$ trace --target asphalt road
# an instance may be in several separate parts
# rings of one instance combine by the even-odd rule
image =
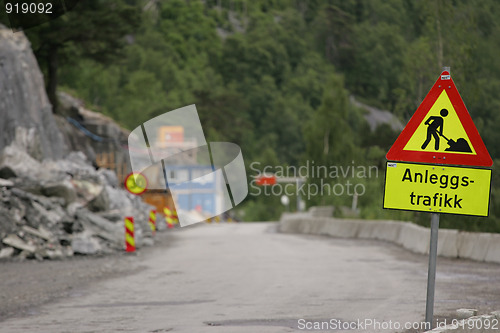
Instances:
[[[280,234],[273,231],[274,224],[253,223],[197,225],[179,230],[168,236],[167,241],[124,261],[133,273],[98,281],[66,297],[33,309],[28,316],[10,318],[0,323],[0,332],[203,332],[297,332],[309,326],[329,324],[329,329],[362,324],[353,331],[374,332],[402,332],[405,324],[422,321],[424,316],[427,266],[427,257],[413,254],[396,246],[381,242],[339,239],[323,237]],[[462,307],[475,307],[483,311],[500,310],[500,265],[444,259],[438,259],[438,267],[435,314],[442,319]]]

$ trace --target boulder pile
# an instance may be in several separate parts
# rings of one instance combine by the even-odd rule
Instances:
[[[89,255],[102,254],[124,250],[124,216],[134,216],[136,243],[137,247],[152,245],[153,241],[151,232],[148,225],[148,214],[152,207],[144,203],[137,197],[120,188],[115,173],[106,169],[95,169],[82,152],[71,152],[62,160],[36,160],[20,147],[14,144],[5,148],[0,154],[0,258],[38,259],[39,260],[61,258],[76,255]]]

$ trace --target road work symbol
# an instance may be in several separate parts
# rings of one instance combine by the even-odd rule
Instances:
[[[421,147],[422,150],[425,150],[433,137],[434,139],[434,148],[437,152],[439,150],[440,140],[439,136],[443,137],[447,142],[449,146],[445,151],[460,152],[465,152],[470,153],[472,151],[466,139],[460,138],[456,141],[449,139],[443,135],[444,119],[449,113],[447,109],[443,109],[439,112],[441,116],[431,116],[425,121],[424,125],[427,125],[427,136],[424,142]]]
[[[412,134],[404,146],[404,150],[409,151],[418,151],[432,153],[439,153],[470,154],[476,154],[470,143],[469,133],[465,130],[464,125],[457,113],[457,111],[450,99],[446,91],[443,90],[439,95],[433,105],[422,117]]]
[[[443,136],[443,126],[444,120],[442,119],[448,115],[448,110],[443,108],[440,112],[441,117],[437,116],[431,116],[426,120],[424,124],[428,125],[427,130],[427,137],[421,148],[425,149],[430,142],[432,136],[435,141],[435,150],[439,150],[439,135]]]

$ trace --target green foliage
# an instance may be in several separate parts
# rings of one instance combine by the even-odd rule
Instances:
[[[139,8],[135,1],[115,0],[89,0],[80,2],[72,10],[58,18],[43,24],[27,30],[27,35],[31,42],[39,63],[46,74],[47,90],[48,96],[56,112],[57,108],[56,88],[59,84],[59,72],[62,66],[73,65],[84,59],[91,59],[98,63],[109,64],[120,54],[125,44],[125,35],[135,30],[140,24]]]
[[[377,177],[331,177],[327,175],[309,177],[307,185],[336,185],[348,182],[362,185],[365,190],[357,202],[361,217],[402,219],[428,225],[429,214],[381,210],[382,202],[385,154],[397,136],[388,125],[380,125],[372,132],[361,111],[349,102],[350,94],[367,104],[390,111],[405,124],[423,99],[444,66],[450,66],[454,80],[492,156],[500,159],[500,130],[500,98],[497,92],[500,88],[500,41],[497,37],[500,32],[500,3],[492,0],[455,1],[435,0],[326,0],[256,0],[159,1],[145,7],[143,1],[109,0],[88,0],[79,17],[68,15],[60,20],[28,32],[44,70],[48,76],[46,45],[61,45],[60,84],[130,129],[157,115],[182,106],[196,103],[208,140],[237,142],[241,147],[248,167],[256,160],[261,166],[300,166],[309,163],[325,166],[357,166],[379,168]],[[500,210],[499,175],[494,172],[490,217],[486,219],[456,216],[443,216],[441,226],[471,230],[500,231]],[[245,220],[276,220],[284,209],[276,195],[251,195],[239,209]],[[327,204],[351,207],[353,197],[348,195],[325,194],[306,198],[308,205]],[[295,207],[296,196],[291,196],[291,207]],[[136,15],[140,15],[140,25],[134,24]],[[112,62],[106,59],[108,55],[115,55]]]

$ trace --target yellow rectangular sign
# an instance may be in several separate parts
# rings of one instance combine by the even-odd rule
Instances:
[[[491,170],[465,167],[452,167],[443,165],[402,163],[398,162],[387,162],[383,208],[440,213],[444,213],[480,216],[488,216],[489,208],[491,177]]]

